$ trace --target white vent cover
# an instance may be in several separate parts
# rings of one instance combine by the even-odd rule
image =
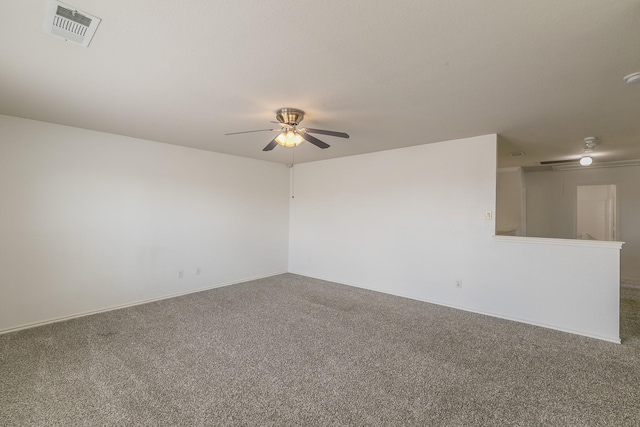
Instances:
[[[521,151],[516,151],[518,152],[512,152],[506,153],[511,157],[518,157],[525,156],[525,152]]]
[[[94,34],[101,19],[54,0],[49,0],[46,17],[43,26],[44,31],[67,41],[86,47],[88,46]]]

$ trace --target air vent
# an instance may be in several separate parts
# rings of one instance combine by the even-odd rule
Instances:
[[[88,46],[94,34],[101,19],[54,0],[49,0],[46,17],[43,26],[44,31],[66,41],[86,47]]]

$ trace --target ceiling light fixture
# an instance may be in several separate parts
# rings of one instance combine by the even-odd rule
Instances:
[[[580,165],[584,166],[588,166],[592,164],[593,162],[592,157],[591,159],[590,155],[584,155],[580,160]]]
[[[294,147],[300,145],[304,140],[301,135],[296,132],[295,129],[290,129],[285,132],[283,132],[276,137],[275,141],[280,145],[286,147]]]
[[[598,143],[595,137],[588,137],[584,139],[585,144],[584,155],[579,161],[580,165],[585,166],[589,166],[593,163],[593,159],[591,158],[591,154],[593,151],[593,149]]]
[[[640,72],[635,72],[624,77],[624,81],[628,84],[631,84],[640,83]]]

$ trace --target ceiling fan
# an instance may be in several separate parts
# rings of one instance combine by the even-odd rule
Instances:
[[[584,153],[581,157],[577,158],[563,159],[558,160],[540,161],[540,165],[549,166],[570,163],[579,163],[583,166],[587,166],[591,165],[592,161],[591,155],[595,146],[598,145],[597,137],[588,137],[583,140],[585,144]]]
[[[298,128],[299,123],[303,120],[305,112],[299,109],[291,108],[281,108],[276,111],[276,121],[271,122],[280,124],[280,128],[228,133],[224,135],[232,135],[266,131],[279,132],[279,134],[274,138],[264,147],[263,151],[270,151],[277,145],[288,147],[294,147],[301,144],[305,140],[313,144],[322,149],[330,148],[330,145],[311,135],[312,133],[321,134],[343,138],[349,138],[348,133],[326,130],[307,128]]]

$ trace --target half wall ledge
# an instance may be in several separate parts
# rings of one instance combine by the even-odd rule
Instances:
[[[576,239],[547,238],[531,237],[495,235],[491,237],[497,242],[512,243],[535,244],[551,245],[568,246],[589,247],[609,248],[614,249],[622,249],[622,245],[626,242],[612,241],[586,240]]]

